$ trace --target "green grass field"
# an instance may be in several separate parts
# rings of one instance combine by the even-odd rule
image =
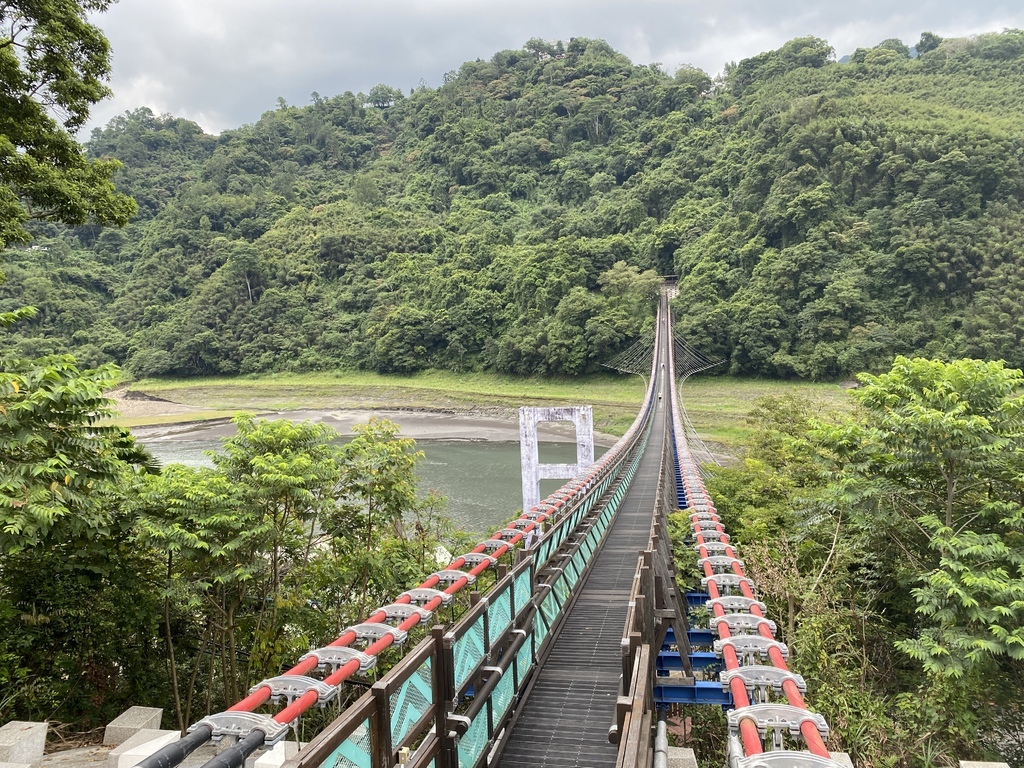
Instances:
[[[521,405],[593,404],[596,430],[619,436],[628,428],[642,399],[643,387],[640,376],[598,375],[570,379],[520,378],[487,373],[462,374],[434,371],[407,376],[389,376],[365,372],[289,374],[190,379],[144,380],[131,384],[130,389],[172,401],[202,407],[207,413],[181,416],[177,420],[209,418],[240,410],[250,411],[357,408],[370,409],[405,409],[497,414],[512,417]],[[839,385],[697,376],[684,383],[679,392],[691,420],[703,439],[729,448],[738,445],[750,430],[745,418],[758,398],[792,392],[805,399],[822,401],[827,406],[841,407],[848,397]],[[162,417],[145,423],[170,423],[176,417]]]
[[[790,393],[804,400],[820,402],[826,409],[845,410],[852,402],[844,388],[838,384],[742,379],[726,377],[695,377],[684,382],[679,389],[679,395],[689,417],[702,439],[729,447],[742,443],[751,430],[746,418],[760,398]]]

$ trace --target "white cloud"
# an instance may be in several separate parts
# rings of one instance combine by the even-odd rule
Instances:
[[[113,116],[141,106],[195,120],[208,131],[217,132],[256,120],[282,96],[290,103],[306,104],[312,91],[328,96],[348,90],[364,92],[381,81],[406,90],[423,80],[436,87],[443,73],[475,58],[488,58],[499,50],[518,47],[530,38],[565,39],[575,36],[602,38],[640,65],[659,61],[670,72],[687,62],[716,75],[724,65],[775,47],[796,36],[813,35],[827,39],[840,55],[897,36],[911,46],[925,29],[949,37],[1024,26],[1024,6],[1000,0],[965,5],[956,0],[867,0],[842,5],[809,0],[635,0],[376,0],[159,0],[122,0],[94,19],[106,32],[114,51],[113,98],[95,108],[91,125],[102,125]]]

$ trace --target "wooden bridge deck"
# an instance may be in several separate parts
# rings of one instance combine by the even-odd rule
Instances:
[[[655,507],[661,459],[660,451],[668,421],[667,401],[657,402],[647,446],[608,536],[539,672],[503,752],[494,764],[504,768],[519,768],[587,766],[597,768],[616,765],[617,747],[608,741],[608,730],[613,723],[622,664],[620,645],[639,552],[647,546]]]

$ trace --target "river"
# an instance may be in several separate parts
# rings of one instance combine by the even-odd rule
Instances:
[[[487,536],[518,514],[522,502],[519,441],[459,439],[417,439],[417,447],[426,455],[417,468],[423,490],[434,489],[448,498],[447,512],[464,530]],[[207,452],[219,449],[223,435],[211,430],[192,430],[182,433],[159,434],[136,430],[140,441],[164,464],[175,462],[193,466],[213,466]],[[566,442],[540,441],[540,460],[549,463],[567,463],[575,461],[575,444]],[[559,488],[563,481],[547,480],[541,482],[542,496]],[[599,445],[594,448],[598,456],[607,449]]]

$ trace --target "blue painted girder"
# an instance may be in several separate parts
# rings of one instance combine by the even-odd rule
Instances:
[[[664,671],[684,669],[680,653],[676,651],[661,651],[658,656],[656,663],[656,668],[659,672]],[[692,652],[689,657],[692,669],[703,669],[721,663],[721,658],[712,652]]]
[[[706,601],[710,599],[710,594],[702,592],[687,592],[685,595],[688,607],[693,608],[704,607]]]
[[[691,704],[714,705],[731,708],[733,704],[732,696],[719,682],[703,681],[696,681],[693,685],[681,684],[657,684],[654,689],[654,700],[656,704]]]
[[[696,628],[687,630],[688,639],[691,645],[699,645],[710,646],[714,643],[715,636],[711,629],[703,628]],[[669,627],[662,645],[662,649],[666,650],[676,645],[676,640],[673,628]]]

